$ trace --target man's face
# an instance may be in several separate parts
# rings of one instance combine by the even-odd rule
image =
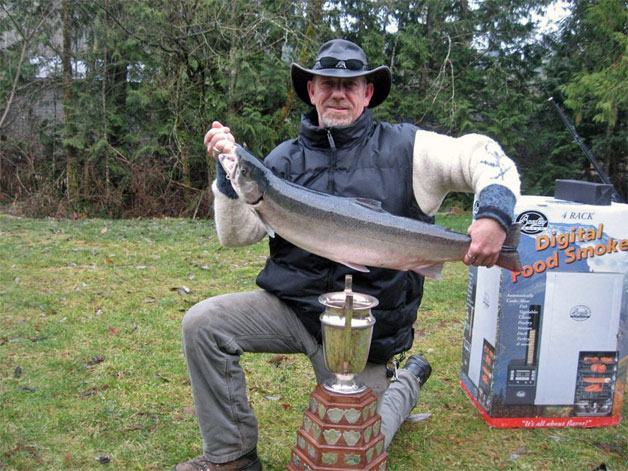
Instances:
[[[367,83],[365,77],[345,78],[315,76],[307,84],[309,96],[312,103],[317,109],[320,127],[347,126],[355,122],[368,105],[373,94],[374,88],[372,83]]]

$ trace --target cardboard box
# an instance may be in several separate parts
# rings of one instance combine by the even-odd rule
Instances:
[[[523,267],[521,272],[515,273],[498,268],[470,267],[460,384],[489,425],[496,427],[588,427],[616,425],[620,420],[625,390],[628,359],[628,205],[614,203],[604,206],[581,204],[547,197],[523,196],[515,208],[516,221],[523,225],[519,250]]]

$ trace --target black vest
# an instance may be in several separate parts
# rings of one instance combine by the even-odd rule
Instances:
[[[415,134],[418,128],[409,124],[374,123],[368,108],[352,126],[339,128],[321,128],[316,125],[316,110],[303,117],[298,138],[283,142],[266,157],[265,163],[275,174],[288,181],[319,191],[340,196],[369,198],[381,202],[383,209],[393,214],[432,223],[433,219],[422,212],[415,200],[412,189],[412,159]],[[376,319],[368,361],[383,363],[412,346],[414,332],[412,326],[416,318],[423,291],[423,277],[415,273],[369,267],[370,273],[357,272],[345,266],[307,252],[286,241],[279,236],[270,239],[270,255],[263,270],[257,278],[257,285],[274,294],[292,307],[309,332],[321,342],[320,315],[324,308],[317,300],[320,294],[344,290],[344,277],[350,272],[353,276],[353,291],[375,296],[380,304],[372,311]]]

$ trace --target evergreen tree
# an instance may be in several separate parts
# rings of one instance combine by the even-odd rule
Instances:
[[[0,82],[0,133],[7,138],[0,142],[0,197],[22,199],[28,193],[39,215],[66,211],[60,196],[69,196],[73,211],[114,216],[137,215],[211,215],[209,184],[214,177],[214,163],[202,146],[202,137],[215,119],[231,127],[238,141],[262,157],[283,139],[296,136],[300,114],[309,108],[293,96],[289,71],[292,60],[310,67],[320,43],[339,36],[356,42],[364,48],[373,66],[387,64],[393,71],[393,87],[389,99],[373,111],[376,119],[414,123],[425,129],[457,135],[479,131],[496,139],[517,162],[524,180],[524,193],[551,194],[555,178],[582,178],[590,167],[547,101],[548,93],[566,107],[578,130],[626,196],[626,10],[615,0],[574,1],[572,12],[558,35],[540,40],[533,20],[551,0],[416,0],[412,1],[298,0],[232,0],[111,0],[28,2],[6,0],[0,4],[0,30],[2,38]],[[44,92],[53,97],[66,92],[58,122],[33,111]],[[16,117],[29,116],[31,132],[24,139],[15,132]],[[39,69],[48,71],[45,79],[35,77]]]
[[[565,106],[578,134],[602,164],[605,172],[611,179],[625,202],[628,198],[628,129],[627,115],[628,105],[628,38],[627,34],[628,12],[621,3],[611,0],[602,0],[597,2],[577,1],[573,3],[571,15],[566,19],[557,38],[547,38],[552,52],[547,65],[547,88],[557,101]],[[563,129],[556,132],[563,136],[554,146],[553,157],[554,167],[566,169],[561,178],[586,178],[600,183],[599,177],[593,174],[590,164],[560,121],[556,120],[558,127]]]

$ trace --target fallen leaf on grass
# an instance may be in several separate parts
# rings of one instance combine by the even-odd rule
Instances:
[[[87,363],[87,365],[92,366],[103,362],[104,361],[104,357],[100,355],[99,355],[92,357]]]
[[[171,381],[167,378],[162,376],[156,372],[154,372],[153,375],[153,377],[160,380],[164,382],[169,382]]]
[[[44,465],[44,460],[40,457],[36,448],[32,446],[26,446],[19,444],[13,449],[3,453],[3,456],[9,457],[23,450],[31,454],[34,460],[40,464]]]
[[[430,413],[424,413],[420,414],[415,414],[408,416],[407,421],[412,422],[416,422],[423,421],[428,419],[433,415]]]
[[[281,406],[284,410],[290,409],[291,407],[291,405],[286,403],[282,403]]]
[[[117,329],[113,328],[108,328],[108,332],[111,334],[115,335],[119,335],[117,334],[119,333]]]
[[[156,417],[155,422],[156,423],[150,424],[138,424],[129,426],[129,427],[118,429],[122,432],[129,432],[141,430],[144,431],[151,431],[155,429],[157,426],[159,421]]]
[[[196,412],[194,407],[184,407],[183,411],[184,413],[184,414],[192,416],[196,415]]]
[[[268,360],[268,363],[273,364],[279,364],[284,360],[287,358],[283,355],[278,355]]]
[[[271,401],[276,401],[280,400],[280,397],[276,396],[264,396],[265,399]]]
[[[111,459],[111,457],[109,456],[98,456],[100,457],[95,457],[94,460],[104,465],[110,463]]]
[[[181,286],[183,287],[173,287],[169,289],[172,291],[176,291],[181,295],[185,295],[190,294],[191,290],[187,287],[185,286]]]
[[[100,391],[102,391],[108,389],[108,385],[102,385],[104,386],[90,388],[83,392],[80,396],[83,397],[88,397],[96,394]]]
[[[613,452],[622,454],[623,449],[624,448],[620,445],[609,443],[605,443],[597,442],[593,444],[595,445],[594,446],[598,447],[609,453]]]
[[[511,455],[507,460],[508,461],[514,461],[520,458],[521,455],[528,453],[528,451],[523,447],[516,452],[512,454]]]

